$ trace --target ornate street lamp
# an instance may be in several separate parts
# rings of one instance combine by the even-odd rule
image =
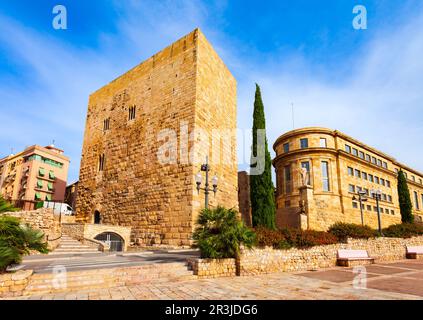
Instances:
[[[358,199],[360,204],[361,218],[362,225],[364,226],[364,222],[363,207],[363,202],[366,202],[367,200],[366,195],[368,194],[365,191],[361,190],[362,191],[358,191]],[[354,196],[352,200],[355,201],[357,200],[355,196]]]
[[[381,190],[376,190],[372,189],[371,192],[372,196],[376,201],[377,206],[378,222],[378,229],[381,236],[383,236],[381,225],[381,219],[380,212],[379,201],[381,200],[381,196],[382,194]]]
[[[209,175],[210,167],[208,163],[208,155],[206,158],[206,163],[202,165],[201,166],[201,170],[200,172],[197,173],[195,177],[195,181],[197,186],[197,190],[199,194],[200,190],[204,190],[205,196],[205,208],[208,209],[208,204],[209,200],[208,196],[211,190],[214,194],[215,195],[217,191],[217,188],[218,178],[215,174],[212,179],[212,183],[213,189],[209,189]],[[206,176],[205,187],[201,189],[202,179],[202,175],[201,171],[202,171],[206,172]]]

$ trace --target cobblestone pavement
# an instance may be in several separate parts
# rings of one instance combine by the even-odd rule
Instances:
[[[288,273],[280,273],[254,276],[208,279],[201,279],[162,283],[152,283],[132,286],[80,291],[76,292],[21,297],[18,299],[45,300],[87,300],[111,299],[122,300],[147,299],[220,299],[236,300],[251,299],[347,299],[351,300],[366,299],[423,299],[423,261],[403,261],[394,263],[366,266],[367,283],[365,288],[359,288],[353,285],[357,275],[352,268],[335,268],[312,272]],[[364,284],[359,283],[359,287]]]

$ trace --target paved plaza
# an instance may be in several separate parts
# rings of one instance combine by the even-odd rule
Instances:
[[[251,299],[277,299],[346,299],[350,300],[371,299],[423,299],[423,260],[405,260],[398,262],[372,265],[366,267],[365,282],[359,282],[358,286],[353,284],[357,279],[357,269],[339,267],[317,271],[313,271],[293,273],[279,273],[255,276],[189,280],[183,281],[161,282],[130,286],[62,293],[21,297],[17,299],[46,300],[95,300],[110,299],[114,300],[157,299],[220,299],[236,300]]]

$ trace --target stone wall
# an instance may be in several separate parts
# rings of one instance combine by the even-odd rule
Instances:
[[[318,246],[307,249],[301,249],[277,250],[270,247],[260,249],[256,248],[251,250],[245,249],[241,249],[241,254],[239,259],[193,259],[188,262],[196,276],[207,278],[221,277],[238,275],[242,276],[264,274],[278,272],[288,272],[314,270],[324,268],[335,267],[337,259],[337,251],[340,249],[360,249],[367,250],[370,257],[374,258],[376,262],[386,262],[406,259],[406,245],[411,246],[423,246],[423,236],[406,239],[398,238],[379,238],[366,240],[354,239],[350,239],[345,243],[322,246]]]
[[[44,233],[45,238],[48,242],[48,247],[52,250],[56,248],[59,244],[62,231],[59,216],[54,214],[52,209],[41,208],[41,209],[31,211],[27,211],[11,212],[3,214],[19,218],[22,223],[29,224],[32,228],[40,230]]]
[[[217,164],[213,160],[217,154],[203,146],[204,133],[210,137],[213,129],[236,130],[236,81],[201,32],[197,29],[90,95],[84,137],[76,208],[77,222],[93,223],[95,211],[100,214],[102,224],[132,227],[131,241],[138,245],[171,245],[182,246],[191,244],[191,237],[198,212],[204,205],[204,193],[197,193],[194,178],[206,156],[210,155],[211,174],[220,177],[217,195],[210,197],[210,206],[238,207],[237,186],[236,135],[222,142],[221,158],[226,162]],[[136,110],[134,119],[129,120],[129,111]],[[99,159],[104,156],[103,171],[99,167]],[[105,119],[109,121],[108,129],[104,130]]]
[[[124,241],[124,247],[123,249],[125,252],[130,244],[130,240],[131,228],[129,227],[116,226],[112,225],[94,224],[72,223],[66,223],[62,225],[63,233],[73,238],[83,242],[89,244],[89,239],[94,240],[95,237],[102,233],[107,232],[115,233],[119,235]]]
[[[190,267],[193,271],[194,275],[201,277],[209,278],[231,276],[236,276],[237,272],[236,271],[236,263],[235,259],[227,258],[229,259],[192,259],[188,261]]]
[[[26,288],[34,271],[30,270],[22,271],[24,270],[20,270],[15,273],[0,274],[0,297],[4,298],[21,296]]]
[[[393,261],[407,258],[405,245],[423,245],[423,236],[408,239],[394,238],[379,238],[366,240],[350,239],[345,243],[323,246],[318,246],[302,250],[300,249],[278,250],[271,248],[247,250],[243,250],[239,262],[239,275],[246,275],[277,272],[300,271],[311,270],[336,266],[337,250],[342,249],[363,249],[368,251],[370,257],[375,258],[375,262],[382,261]]]

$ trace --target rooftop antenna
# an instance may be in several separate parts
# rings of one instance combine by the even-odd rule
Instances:
[[[292,121],[293,131],[295,128],[295,122],[294,107],[294,103],[291,102],[292,116]]]

